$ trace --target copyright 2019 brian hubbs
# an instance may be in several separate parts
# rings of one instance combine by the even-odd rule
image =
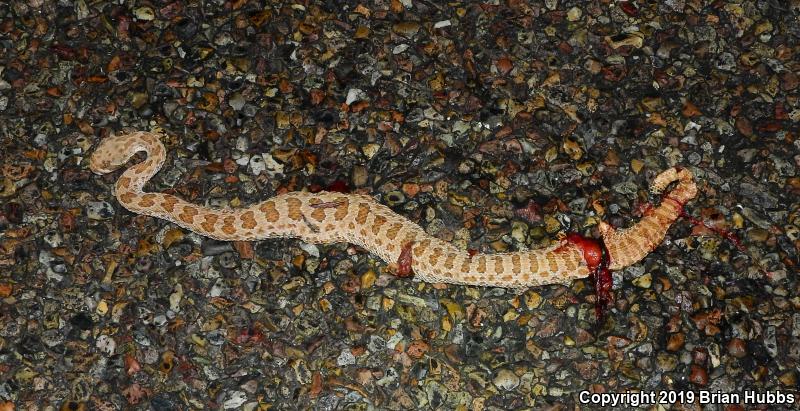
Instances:
[[[621,393],[592,393],[588,391],[580,391],[579,396],[580,404],[587,404],[614,407],[628,406],[637,407],[650,405],[685,404],[718,405],[737,404],[760,405],[788,405],[795,404],[798,400],[798,394],[781,391],[761,391],[747,390],[739,392],[710,391],[706,390],[694,391],[628,391]]]

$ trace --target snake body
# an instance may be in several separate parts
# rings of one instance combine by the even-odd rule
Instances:
[[[90,158],[90,169],[97,174],[109,173],[123,165],[137,152],[146,151],[147,159],[125,170],[115,183],[115,195],[121,205],[132,212],[164,219],[204,236],[224,241],[255,240],[278,237],[298,238],[309,243],[347,242],[359,245],[390,264],[408,257],[416,278],[423,281],[470,285],[517,288],[555,283],[565,283],[588,276],[596,263],[589,258],[584,243],[565,239],[550,247],[518,252],[473,255],[427,233],[419,226],[365,195],[330,192],[290,192],[281,194],[246,208],[216,209],[196,205],[169,194],[143,192],[144,184],[160,170],[166,158],[166,151],[157,133],[134,132],[110,137],[103,140]],[[608,268],[617,270],[640,261],[661,242],[672,223],[681,215],[684,204],[695,196],[697,191],[691,172],[686,169],[670,168],[658,175],[650,187],[652,192],[661,193],[674,181],[677,185],[664,196],[659,206],[651,208],[633,227],[618,230],[602,222],[599,227],[607,252]]]

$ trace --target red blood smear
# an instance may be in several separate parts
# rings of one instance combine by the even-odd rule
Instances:
[[[257,343],[263,340],[264,336],[259,329],[251,328],[243,328],[237,336],[236,336],[234,341],[238,344],[244,344],[250,342]]]
[[[632,2],[628,1],[622,1],[618,3],[623,12],[627,14],[628,16],[635,17],[638,15],[638,10],[636,6]]]
[[[9,222],[13,224],[21,224],[23,221],[23,207],[18,203],[12,202],[7,203],[5,208],[4,213]]]
[[[57,54],[61,59],[68,60],[74,60],[76,57],[76,53],[74,49],[68,46],[57,44],[50,46],[50,50]]]
[[[731,231],[710,226],[703,221],[695,218],[689,215],[681,208],[681,217],[685,218],[694,225],[701,226],[715,233],[728,240],[736,246],[739,251],[745,251],[745,248],[738,236]]]
[[[311,183],[308,188],[311,193],[316,193],[324,190],[326,191],[344,193],[348,193],[351,191],[347,183],[341,180],[336,180],[330,184],[326,187],[324,187],[319,184],[315,183]]]
[[[595,289],[596,295],[595,312],[598,323],[602,320],[606,309],[610,307],[614,302],[613,295],[611,292],[613,281],[610,270],[608,268],[608,259],[604,257],[603,264],[596,267],[592,275],[592,278]]]
[[[591,273],[591,279],[594,286],[596,295],[595,312],[598,323],[602,320],[606,309],[610,307],[614,300],[611,291],[613,283],[611,273],[608,267],[609,263],[608,252],[602,240],[596,240],[584,237],[576,233],[569,233],[566,238],[566,243],[577,247],[582,251],[583,257]]]
[[[592,268],[596,267],[601,264],[603,256],[602,255],[602,248],[598,241],[584,237],[576,233],[569,233],[566,238],[567,242],[580,248],[583,254],[584,259],[589,267]]]
[[[726,239],[735,245],[739,251],[745,251],[745,248],[738,236],[731,231],[710,226],[703,221],[695,218],[686,213],[684,207],[683,203],[669,196],[664,196],[664,198],[672,201],[678,205],[680,210],[680,216],[686,219],[695,226],[701,226],[709,230]]]
[[[397,264],[398,268],[397,269],[396,276],[402,278],[413,277],[413,273],[411,269],[412,263],[412,250],[413,242],[409,242],[404,245],[401,250],[400,256],[398,258]]]
[[[542,221],[541,207],[532,200],[523,208],[515,210],[515,215],[524,219],[530,222],[534,223]]]
[[[647,216],[654,212],[655,209],[652,203],[647,202],[647,203],[637,205],[636,208],[636,214],[640,216]]]
[[[347,183],[341,180],[336,180],[327,187],[327,191],[337,192],[344,193],[348,193],[350,192],[350,188],[347,184]]]

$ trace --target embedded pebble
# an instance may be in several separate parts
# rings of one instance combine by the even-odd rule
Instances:
[[[86,207],[87,217],[93,220],[101,220],[111,218],[114,214],[114,208],[110,203],[103,201],[97,202],[89,202]]]
[[[238,408],[244,404],[247,400],[247,396],[245,392],[241,391],[230,391],[226,393],[225,400],[222,405],[224,409],[234,409]]]
[[[499,388],[506,391],[510,391],[515,389],[519,385],[520,381],[519,377],[512,371],[507,369],[501,369],[497,371],[497,372],[493,380],[494,385]]]
[[[343,350],[337,359],[337,365],[342,366],[346,366],[350,365],[355,364],[356,360],[352,353],[348,350]]]
[[[116,342],[112,337],[108,335],[102,334],[96,340],[95,346],[102,352],[109,356],[114,354],[116,347]]]
[[[150,21],[155,19],[155,15],[154,10],[150,7],[139,7],[135,9],[133,14],[136,19],[144,21]]]

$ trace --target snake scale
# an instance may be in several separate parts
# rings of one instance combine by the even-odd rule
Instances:
[[[691,171],[675,167],[665,170],[654,179],[650,188],[654,193],[663,193],[661,204],[651,207],[635,225],[626,229],[616,229],[605,223],[599,223],[603,243],[575,235],[567,236],[552,246],[526,251],[489,254],[472,254],[426,233],[421,227],[365,195],[324,192],[313,193],[296,191],[281,194],[246,208],[222,209],[209,208],[190,203],[170,194],[143,192],[144,184],[160,170],[166,158],[166,151],[157,133],[133,132],[109,137],[101,142],[90,159],[90,169],[97,174],[109,173],[123,165],[137,152],[144,151],[147,155],[145,160],[125,170],[115,183],[115,195],[121,205],[132,212],[164,219],[204,236],[224,241],[255,240],[278,237],[298,238],[309,243],[349,242],[360,246],[391,264],[397,262],[402,271],[413,270],[414,276],[421,281],[522,289],[531,286],[567,282],[589,276],[603,260],[609,269],[617,270],[640,261],[661,242],[670,226],[682,213],[683,205],[696,196],[697,190]],[[664,192],[672,182],[678,183],[669,192]]]

